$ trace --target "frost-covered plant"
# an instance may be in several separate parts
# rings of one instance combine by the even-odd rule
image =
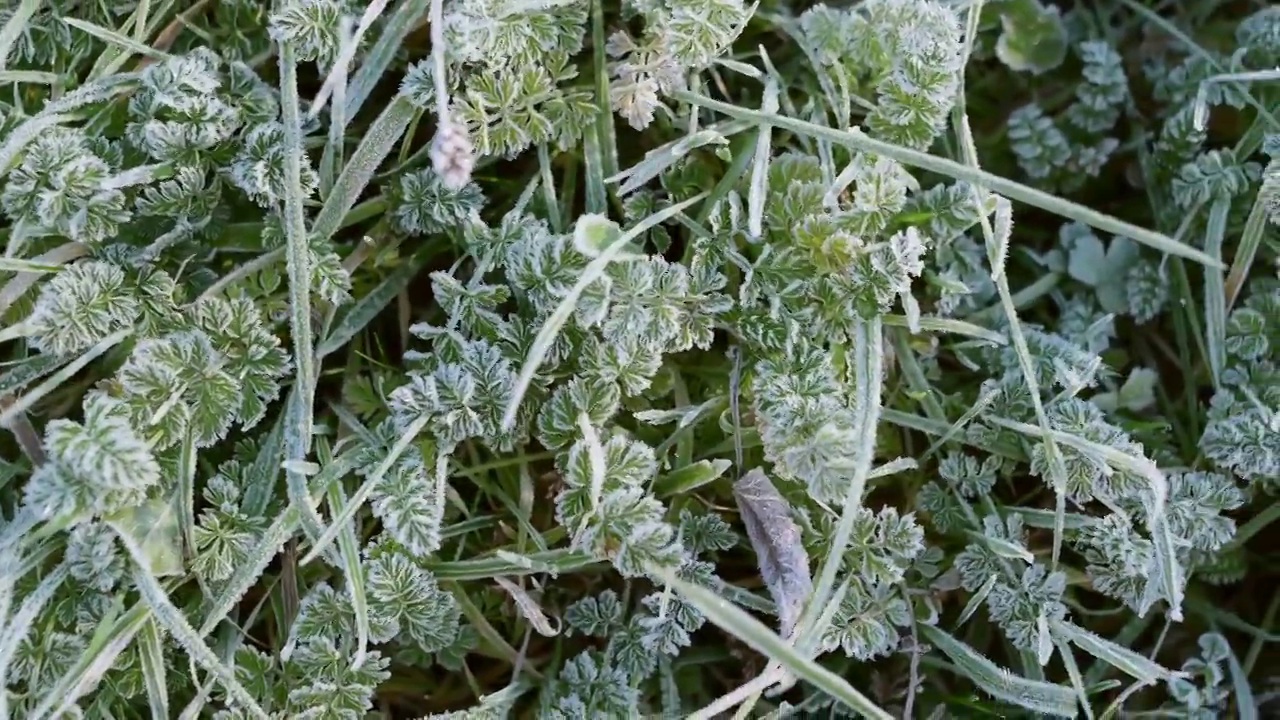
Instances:
[[[1199,655],[1185,661],[1181,669],[1188,677],[1169,680],[1169,689],[1174,701],[1169,708],[1175,708],[1189,718],[1208,718],[1217,717],[1228,708],[1230,700],[1226,665],[1231,652],[1225,637],[1218,633],[1205,633],[1198,638]]]
[[[642,130],[652,123],[665,95],[671,91],[685,88],[689,75],[705,69],[716,57],[728,50],[730,44],[741,32],[754,9],[741,0],[676,0],[662,3],[635,3],[631,10],[640,16],[644,33],[634,38],[623,29],[610,36],[606,47],[609,56],[611,81],[610,106],[635,129]]]
[[[1230,316],[1227,328],[1226,350],[1229,363],[1222,376],[1222,386],[1211,399],[1207,424],[1199,441],[1204,453],[1217,465],[1246,479],[1257,489],[1270,493],[1277,491],[1276,478],[1280,476],[1280,386],[1280,370],[1277,366],[1277,350],[1280,346],[1280,335],[1272,318],[1280,311],[1280,290],[1263,282]]]
[[[1011,113],[1008,122],[1008,137],[1020,168],[1039,183],[1068,190],[1080,187],[1088,177],[1097,177],[1120,143],[1110,134],[1129,101],[1130,93],[1121,55],[1108,42],[1095,40],[1080,43],[1074,48],[1083,65],[1082,76],[1077,86],[1074,101],[1059,114],[1048,113],[1037,103],[1026,105]]]
[[[1083,704],[1214,716],[1259,672],[1236,639],[1264,636],[1273,609],[1235,601],[1218,587],[1271,576],[1265,543],[1280,466],[1277,349],[1275,66],[1280,15],[1268,8],[1240,20],[1235,6],[1153,16],[1132,3],[1062,12],[1037,1],[873,0],[852,5],[726,0],[370,0],[229,0],[199,4],[49,0],[0,10],[0,240],[0,716],[285,718],[714,717],[754,714],[907,717],[928,711],[1073,717]],[[1183,627],[1226,628],[1198,639]]]

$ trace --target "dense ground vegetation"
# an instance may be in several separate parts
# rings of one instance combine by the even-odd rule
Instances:
[[[1257,718],[1280,712],[1280,263],[1280,8],[1258,0],[871,0],[817,4],[787,0],[7,0],[0,9],[0,718],[181,718],[1100,717]]]

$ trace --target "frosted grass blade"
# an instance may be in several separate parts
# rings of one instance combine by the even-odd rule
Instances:
[[[810,683],[865,717],[881,720],[891,720],[892,716],[850,685],[846,680],[802,655],[778,635],[739,608],[707,589],[680,579],[668,571],[654,569],[657,574],[716,625],[737,638],[796,676]]]
[[[1208,267],[1221,267],[1220,263],[1199,250],[1178,242],[1160,233],[1140,227],[1031,187],[954,161],[874,139],[858,131],[843,131],[779,115],[739,107],[684,90],[675,90],[670,94],[673,99],[716,111],[728,116],[780,128],[865,152],[893,159],[903,164],[934,172],[980,186],[1009,198],[1085,224],[1111,234],[1123,235],[1161,252],[1192,260]]]
[[[139,636],[138,646],[148,701],[154,720],[166,720],[170,717],[167,680],[167,670],[163,653],[162,636],[153,618],[144,623]]]
[[[1182,673],[1175,673],[1161,666],[1142,655],[1095,634],[1068,621],[1056,620],[1051,622],[1052,633],[1079,648],[1091,656],[1106,662],[1142,683],[1153,684],[1166,681]]]
[[[994,698],[1043,715],[1072,718],[1078,715],[1075,692],[1070,688],[1050,683],[1022,678],[995,664],[972,648],[935,626],[918,624],[918,629],[927,641],[936,647],[952,660],[958,673],[971,680]]]

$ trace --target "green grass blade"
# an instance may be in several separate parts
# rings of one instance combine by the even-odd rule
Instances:
[[[127,613],[119,614],[119,604],[123,598],[117,598],[117,604],[99,622],[90,641],[75,663],[65,671],[31,713],[32,718],[45,718],[60,717],[81,697],[90,692],[105,673],[112,667],[116,660],[132,643],[134,638],[151,616],[150,609],[144,601],[138,601]]]
[[[166,591],[148,569],[148,561],[143,552],[124,529],[108,522],[131,558],[134,565],[133,580],[153,614],[155,619],[175,641],[179,643],[195,663],[218,678],[224,689],[249,715],[264,720],[268,720],[268,716],[255,699],[238,681],[233,670],[227,667],[207,645],[178,608],[174,606]]]
[[[346,117],[354,118],[364,106],[379,81],[394,62],[396,55],[402,48],[408,35],[419,25],[428,8],[428,0],[409,0],[396,4],[395,9],[384,24],[382,33],[374,45],[361,55],[361,65],[351,80],[346,93]]]
[[[826,629],[818,620],[817,614],[828,607],[836,579],[852,535],[854,519],[862,505],[862,498],[874,459],[877,431],[882,409],[883,373],[883,328],[879,317],[871,320],[858,319],[854,324],[850,362],[854,369],[855,386],[852,390],[852,403],[861,411],[855,415],[860,424],[854,430],[858,438],[857,455],[853,458],[855,465],[836,530],[815,582],[813,594],[802,615],[799,626],[800,639],[798,643],[804,648],[815,649]]]
[[[284,442],[285,416],[280,414],[260,445],[258,453],[248,473],[248,478],[241,502],[241,511],[252,518],[264,515],[275,491],[284,454]]]
[[[16,416],[29,410],[34,404],[59,388],[87,365],[126,339],[133,333],[134,329],[130,327],[111,334],[68,363],[42,383],[20,397],[0,413],[0,427],[8,426]]]
[[[593,67],[597,112],[595,119],[595,134],[604,141],[601,156],[601,170],[604,176],[614,176],[619,170],[615,121],[612,106],[610,83],[607,64],[604,6],[602,0],[592,0],[591,9],[591,23],[593,58]]]
[[[1094,716],[1088,697],[1087,689],[1071,648],[1069,644],[1055,638],[1054,645],[1066,669],[1079,704],[1088,720],[1092,720]]]
[[[1267,204],[1264,196],[1261,192],[1255,200],[1242,231],[1231,266],[1225,282],[1225,310],[1229,311],[1234,305],[1248,277],[1267,230]]]
[[[78,18],[65,16],[61,18],[63,22],[108,44],[127,50],[131,53],[160,60],[172,58],[170,54],[160,51],[117,32]]]
[[[1227,313],[1225,278],[1223,269],[1205,268],[1205,340],[1214,387],[1220,384],[1221,376],[1226,364],[1226,335]],[[1216,198],[1210,208],[1204,245],[1206,253],[1221,261],[1223,241],[1227,228],[1228,216],[1231,206],[1231,197]]]
[[[194,435],[188,432],[181,446],[178,461],[177,493],[181,507],[178,517],[181,538],[183,546],[181,556],[190,557],[196,552],[195,529],[196,524],[195,509],[197,458]]]
[[[489,557],[466,560],[449,561],[427,560],[424,564],[438,580],[453,580],[460,581],[488,579],[498,575],[508,576],[527,575],[548,572],[554,574],[576,572],[600,563],[595,558],[587,554],[565,549],[556,549],[543,552],[537,552],[524,556],[520,561],[510,557]]]
[[[356,644],[351,663],[353,668],[359,668],[365,660],[369,641],[369,611],[363,567],[360,558],[360,544],[356,535],[356,524],[352,522],[343,522],[337,538],[338,547],[343,564],[343,575],[355,620],[356,632]],[[335,480],[328,485],[327,493],[329,502],[332,507],[341,507],[344,503],[339,481]]]
[[[31,273],[35,274],[54,273],[58,272],[65,267],[59,264],[51,264],[17,258],[0,258],[0,272]]]
[[[606,186],[603,155],[600,141],[595,128],[589,128],[584,134],[584,143],[583,148],[586,182],[585,188],[586,192],[585,203],[586,213],[604,216],[608,211],[608,192]]]
[[[952,318],[928,316],[921,316],[918,320],[919,330],[952,334],[986,341],[998,345],[1003,346],[1008,344],[1008,338],[1004,335],[967,321]],[[894,314],[889,314],[882,317],[884,325],[892,327],[908,328],[910,324],[906,316]]]
[[[44,354],[31,356],[14,364],[9,370],[0,375],[0,396],[15,393],[31,383],[56,370],[67,362],[66,358],[61,358],[55,355]]]
[[[757,136],[757,145],[754,156],[748,195],[748,237],[756,241],[762,239],[764,232],[763,228],[764,224],[765,204],[768,192],[769,169],[772,151],[772,134],[770,125],[759,125]],[[779,87],[772,79],[766,83],[762,112],[777,114],[779,103]]]
[[[287,404],[286,473],[292,501],[303,503],[299,509],[304,520],[304,527],[314,531],[319,520],[304,491],[299,498],[296,490],[307,482],[296,465],[305,461],[311,451],[316,373],[311,308],[312,255],[307,231],[301,180],[302,165],[304,161],[300,106],[297,87],[297,67],[292,46],[286,42],[279,45],[281,112],[285,135],[284,150],[284,194],[283,221],[286,249],[290,315],[295,381]]]
[[[302,529],[308,538],[313,540],[322,536],[327,531],[310,492],[307,475],[293,463],[305,457],[310,447],[310,417],[306,416],[300,390],[296,385],[286,400],[285,425],[285,459],[286,492],[291,508],[297,510]]]

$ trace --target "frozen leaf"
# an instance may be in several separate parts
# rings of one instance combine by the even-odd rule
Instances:
[[[734,483],[733,492],[751,544],[757,554],[761,575],[778,608],[782,637],[791,636],[805,603],[813,589],[807,555],[801,540],[800,529],[791,516],[791,508],[762,470],[755,468]]]
[[[375,616],[397,628],[390,636],[401,638],[402,642],[414,641],[424,652],[436,652],[450,645],[458,634],[460,610],[454,596],[439,588],[436,578],[407,554],[392,547],[378,547],[371,553],[376,555],[366,561],[371,618]]]
[[[553,627],[550,621],[539,605],[528,592],[505,577],[495,577],[494,582],[504,589],[512,598],[520,612],[535,630],[545,637],[556,637],[559,633],[559,627]]]
[[[1093,397],[1092,401],[1105,411],[1110,412],[1120,408],[1133,412],[1142,411],[1155,403],[1154,387],[1159,377],[1153,369],[1139,367],[1134,369],[1121,387],[1115,392],[1101,393]]]
[[[32,345],[41,352],[57,355],[70,355],[85,350],[117,330],[134,325],[141,311],[135,289],[128,284],[124,269],[110,263],[91,260],[74,264],[59,272],[44,285],[31,315],[26,321],[30,327]]]
[[[1133,241],[1123,237],[1115,237],[1108,247],[1104,247],[1103,242],[1087,228],[1077,222],[1062,228],[1063,243],[1069,248],[1068,273],[1077,280],[1093,287],[1104,312],[1123,313],[1129,310],[1127,275],[1138,260],[1138,247]]]
[[[142,504],[113,513],[109,519],[118,530],[127,533],[143,552],[148,562],[148,570],[157,577],[181,575],[185,570],[181,551],[182,541],[178,520],[177,499],[175,495],[172,499],[153,498]]]
[[[596,596],[589,596],[576,602],[567,609],[565,619],[572,631],[594,637],[610,637],[621,625],[625,611],[615,591],[607,590]]]
[[[24,489],[27,506],[39,514],[51,516],[66,512],[86,512],[101,514],[142,504],[149,489],[161,482],[162,471],[147,442],[135,432],[118,403],[102,396],[91,396],[85,404],[83,425],[67,419],[55,419],[46,426],[44,449],[48,459],[32,476]]]
[[[584,256],[590,258],[596,258],[615,242],[622,233],[621,229],[618,224],[601,215],[582,215],[577,221],[574,228],[573,238],[574,249]]]

